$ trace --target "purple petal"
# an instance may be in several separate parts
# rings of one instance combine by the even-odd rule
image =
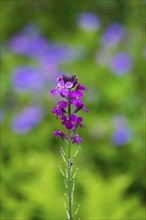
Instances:
[[[56,113],[57,107],[55,107],[52,111],[52,113]]]
[[[56,90],[56,94],[60,95],[61,91],[62,93],[62,88],[57,88]]]
[[[83,121],[83,118],[81,117],[77,117],[77,123],[79,123]]]
[[[61,116],[63,112],[62,111],[62,110],[58,108],[56,111],[56,114],[59,116]]]
[[[87,88],[81,84],[79,83],[78,85],[80,90],[87,90]]]
[[[68,104],[69,103],[65,101],[60,104],[60,108],[66,108]]]
[[[76,92],[75,91],[71,91],[69,94],[69,95],[71,98],[75,98],[76,96]]]
[[[66,128],[70,130],[71,129],[73,128],[73,124],[70,122],[69,122],[65,124]]]
[[[87,113],[88,113],[88,111],[84,106],[83,108],[84,112]]]
[[[67,87],[65,88],[69,88],[73,87],[73,84],[70,82],[66,82],[65,86]]]
[[[52,90],[50,92],[53,97],[56,93],[56,89]]]
[[[63,94],[66,98],[68,96],[69,92],[69,90],[67,89],[63,89],[62,92],[62,96]]]
[[[76,94],[76,95],[78,98],[82,98],[83,97],[83,93],[81,91],[77,91]]]
[[[71,115],[70,118],[71,123],[72,122],[76,122],[77,118],[77,116],[75,115]]]
[[[64,85],[64,81],[60,81],[57,86],[62,88]]]
[[[59,134],[59,130],[58,130],[54,132],[54,136],[56,136],[56,138]]]
[[[73,105],[77,107],[82,105],[82,101],[80,100],[73,99],[72,102]]]
[[[64,121],[67,121],[67,118],[64,114],[60,119]]]

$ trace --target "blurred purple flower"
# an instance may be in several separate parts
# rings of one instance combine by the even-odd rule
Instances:
[[[45,84],[45,80],[42,75],[38,72],[38,70],[32,67],[22,66],[23,67],[18,67],[14,72],[12,78],[12,83],[14,87],[17,91],[38,91],[42,90]]]
[[[85,51],[85,49],[83,48],[72,48],[66,45],[60,44],[50,43],[46,51],[40,58],[40,63],[45,64],[47,63],[52,64],[60,65],[62,63],[68,63],[75,60],[80,59],[83,57],[83,51]]]
[[[31,57],[35,57],[33,58],[40,56],[46,52],[47,50],[48,45],[48,41],[44,38],[40,36],[30,37],[31,36],[19,35],[15,35],[17,36],[13,36],[9,43],[11,50],[15,53],[28,56]]]
[[[18,34],[24,35],[30,37],[35,37],[40,35],[40,29],[37,25],[33,23],[30,23],[28,24],[22,28],[21,32]]]
[[[111,138],[112,143],[117,146],[121,146],[127,144],[131,138],[131,132],[128,126],[126,117],[122,116],[123,115],[119,115],[115,117],[113,121],[114,130]]]
[[[96,14],[88,12],[84,13],[83,13],[78,16],[78,26],[82,29],[88,31],[94,31],[98,30],[101,25],[100,19],[99,18]]]
[[[112,143],[117,146],[122,146],[128,143],[131,138],[131,133],[128,127],[124,126],[122,126],[118,128],[113,132],[111,139]]]
[[[111,57],[110,67],[113,73],[117,74],[118,75],[122,75],[127,74],[131,70],[133,62],[132,63],[132,59],[127,53],[123,52],[121,52],[117,54],[112,58]]]
[[[20,113],[15,116],[12,120],[11,126],[14,132],[20,134],[26,133],[32,130],[43,118],[43,111],[41,107],[41,106],[36,105],[34,106],[30,106],[26,108]]]
[[[14,36],[13,36],[10,41],[9,44],[10,47],[13,52],[18,54],[25,55],[29,55],[30,49],[30,39],[24,36],[18,36],[20,35],[16,36],[18,35]]]
[[[103,34],[101,41],[102,45],[107,47],[110,48],[114,47],[126,36],[126,32],[125,28],[121,26],[121,25],[117,23],[112,23],[114,24],[109,25]]]

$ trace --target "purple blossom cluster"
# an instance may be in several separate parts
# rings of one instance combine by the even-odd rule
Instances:
[[[61,120],[63,125],[65,126],[67,130],[71,130],[71,134],[70,138],[72,142],[78,144],[82,142],[82,141],[81,137],[77,134],[75,133],[78,127],[86,127],[81,123],[83,122],[83,118],[76,115],[76,113],[82,109],[85,113],[89,113],[85,106],[82,100],[83,96],[83,91],[88,89],[87,88],[78,82],[78,79],[75,74],[71,76],[63,74],[57,78],[57,85],[54,89],[50,91],[52,96],[56,95],[60,95],[64,100],[59,101],[57,105],[52,111],[52,113],[56,114],[56,118]],[[54,132],[54,136],[58,137],[59,136],[64,140],[66,141],[68,139],[67,135],[63,132],[59,130],[58,130]]]

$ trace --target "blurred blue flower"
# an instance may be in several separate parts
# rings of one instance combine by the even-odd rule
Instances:
[[[0,110],[0,124],[2,124],[4,120],[4,112],[1,108]]]
[[[131,133],[128,127],[127,126],[123,126],[118,128],[113,132],[111,139],[112,143],[117,146],[122,146],[128,143],[131,138]]]
[[[30,106],[26,108],[20,113],[18,114],[12,119],[11,126],[14,132],[20,134],[26,133],[32,130],[43,118],[43,111],[41,107],[42,106],[35,105],[34,106]]]
[[[9,43],[9,45],[11,49],[14,53],[23,55],[31,57],[35,57],[33,58],[40,56],[46,52],[48,45],[48,41],[44,37],[38,36],[32,37],[18,34],[18,35],[12,37]]]
[[[77,21],[80,28],[87,31],[95,31],[99,29],[101,25],[101,22],[99,18],[96,14],[88,12],[84,13],[83,13],[78,16],[78,21]]]
[[[118,75],[123,75],[127,73],[131,70],[133,64],[132,59],[127,53],[123,52],[120,52],[118,53],[114,56],[113,57],[111,60],[110,64],[109,64],[112,71],[114,73]]]
[[[66,45],[60,44],[50,43],[47,50],[46,51],[39,59],[42,64],[45,63],[60,65],[62,63],[68,63],[75,60],[80,59],[83,57],[83,52],[85,52],[85,48],[79,47],[81,48],[72,48]]]
[[[101,42],[103,46],[110,48],[115,47],[126,35],[126,30],[121,25],[117,23],[112,23],[114,24],[109,25],[103,34],[102,39],[101,37]]]
[[[10,49],[15,53],[17,53],[23,55],[28,55],[30,51],[30,39],[26,38],[28,37],[23,36],[15,35],[17,36],[13,36],[11,39],[9,43]]]
[[[19,33],[19,34],[31,37],[35,37],[40,35],[41,31],[40,33],[40,29],[39,26],[34,23],[30,23],[28,24],[22,28],[22,29]]]
[[[116,116],[113,121],[114,130],[112,134],[111,139],[112,143],[117,146],[122,146],[128,143],[131,138],[131,131],[128,126],[126,117],[122,116]]]
[[[12,83],[16,91],[39,91],[43,89],[45,84],[45,82],[44,78],[37,69],[36,69],[32,67],[22,66],[23,67],[18,67],[13,73],[12,79]]]

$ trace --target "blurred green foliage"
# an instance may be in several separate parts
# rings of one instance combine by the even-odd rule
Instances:
[[[142,220],[146,219],[145,214],[145,152],[144,148],[145,130],[145,105],[144,93],[145,81],[144,73],[145,63],[143,54],[145,41],[145,2],[141,0],[137,1],[109,0],[111,1],[59,1],[33,0],[29,1],[19,0],[1,0],[1,43],[3,44],[10,40],[12,35],[18,32],[26,25],[33,22],[38,25],[43,35],[54,42],[61,42],[71,46],[82,45],[86,46],[88,50],[88,54],[84,59],[61,65],[61,70],[70,73],[76,73],[81,83],[90,89],[85,95],[85,100],[86,106],[89,110],[88,114],[81,113],[84,118],[86,128],[79,131],[83,139],[82,148],[78,157],[75,163],[80,169],[77,178],[75,194],[75,207],[80,203],[79,218],[84,219],[111,220]],[[53,132],[61,127],[59,123],[51,113],[56,101],[51,98],[49,93],[50,87],[49,85],[43,97],[37,93],[32,99],[40,100],[45,109],[46,115],[44,120],[28,134],[22,135],[15,134],[10,125],[11,118],[30,102],[30,95],[21,95],[14,92],[12,87],[11,78],[12,71],[19,65],[28,65],[36,62],[12,53],[8,53],[2,57],[1,80],[1,104],[5,112],[4,121],[1,126],[1,220],[33,220],[66,219],[64,208],[61,198],[63,197],[65,191],[62,178],[57,165],[63,163],[59,151],[59,147],[62,141],[53,137]],[[120,77],[112,73],[107,66],[100,66],[93,60],[93,56],[96,50],[100,48],[100,38],[105,27],[113,22],[119,22],[129,30],[130,35],[125,43],[116,48],[113,53],[123,50],[131,54],[133,61],[133,68],[130,73]],[[115,146],[111,140],[111,135],[113,131],[113,120],[116,115],[121,115],[127,118],[128,125],[132,133],[132,137],[128,143],[121,147]],[[76,16],[82,12],[87,11],[94,12],[101,18],[102,24],[101,31],[97,34],[91,32],[85,32],[77,27],[76,20]],[[93,90],[92,94],[89,93]]]

